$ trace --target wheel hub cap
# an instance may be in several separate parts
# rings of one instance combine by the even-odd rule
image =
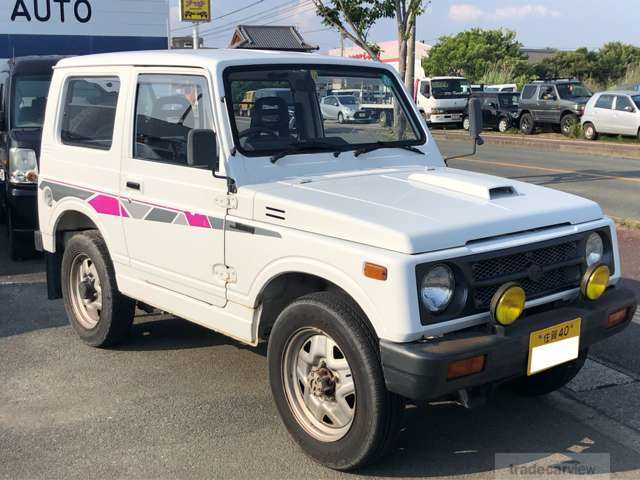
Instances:
[[[102,308],[102,290],[97,270],[95,265],[89,257],[81,253],[74,259],[72,263],[69,281],[69,288],[71,304],[73,309],[75,318],[81,326],[87,329],[91,329],[95,327],[100,319]]]

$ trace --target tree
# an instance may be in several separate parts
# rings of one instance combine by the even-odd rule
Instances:
[[[415,54],[415,35],[416,19],[424,10],[422,0],[394,0],[394,5],[399,53],[399,66],[398,70],[408,89],[413,89],[414,71],[414,61],[407,65],[408,58],[413,61]],[[429,0],[428,4],[432,3]]]
[[[313,0],[317,13],[322,19],[325,25],[335,28],[345,37],[364,50],[373,60],[379,60],[380,50],[378,46],[368,40],[368,35],[371,28],[379,19],[392,17],[394,12],[394,0]]]
[[[439,39],[439,43],[432,48],[428,57],[423,60],[423,67],[428,75],[459,75],[464,76],[473,81],[480,79],[488,70],[497,66],[508,66],[520,72],[527,69],[526,56],[521,52],[522,44],[517,41],[515,32],[506,30],[484,30],[476,28],[450,36],[444,36]]]

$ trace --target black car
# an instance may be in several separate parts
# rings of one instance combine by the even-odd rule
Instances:
[[[37,203],[38,162],[46,102],[52,75],[52,67],[63,57],[55,56],[32,56],[8,60],[0,70],[0,216],[5,218],[9,235],[9,255],[14,259],[30,256],[34,251],[34,232],[38,224]]]
[[[567,136],[571,134],[574,127],[580,123],[580,118],[584,112],[585,106],[592,94],[580,81],[568,79],[553,79],[536,81],[525,85],[521,93],[519,123],[521,132],[525,134],[532,134],[537,126],[544,125],[559,127],[562,133]]]
[[[483,124],[486,127],[495,129],[501,132],[505,132],[513,127],[517,127],[518,123],[518,105],[520,97],[520,93],[516,92],[479,92],[471,94],[473,98],[479,98],[482,102]],[[466,131],[469,127],[468,117],[466,114],[462,125]]]

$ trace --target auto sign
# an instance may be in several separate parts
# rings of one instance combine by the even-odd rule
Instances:
[[[209,22],[211,19],[211,4],[210,0],[181,0],[181,21],[190,22]]]

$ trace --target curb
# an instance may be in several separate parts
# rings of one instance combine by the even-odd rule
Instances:
[[[501,135],[493,133],[483,133],[482,137],[486,144],[530,147],[541,150],[556,151],[562,151],[572,153],[586,153],[590,155],[609,156],[614,156],[633,159],[640,159],[640,145],[622,144],[615,144],[608,142],[593,142],[582,140],[567,140],[547,138],[538,138],[520,135]],[[431,134],[436,140],[440,139],[457,140],[469,139],[467,132],[461,131],[446,131],[431,130]]]

